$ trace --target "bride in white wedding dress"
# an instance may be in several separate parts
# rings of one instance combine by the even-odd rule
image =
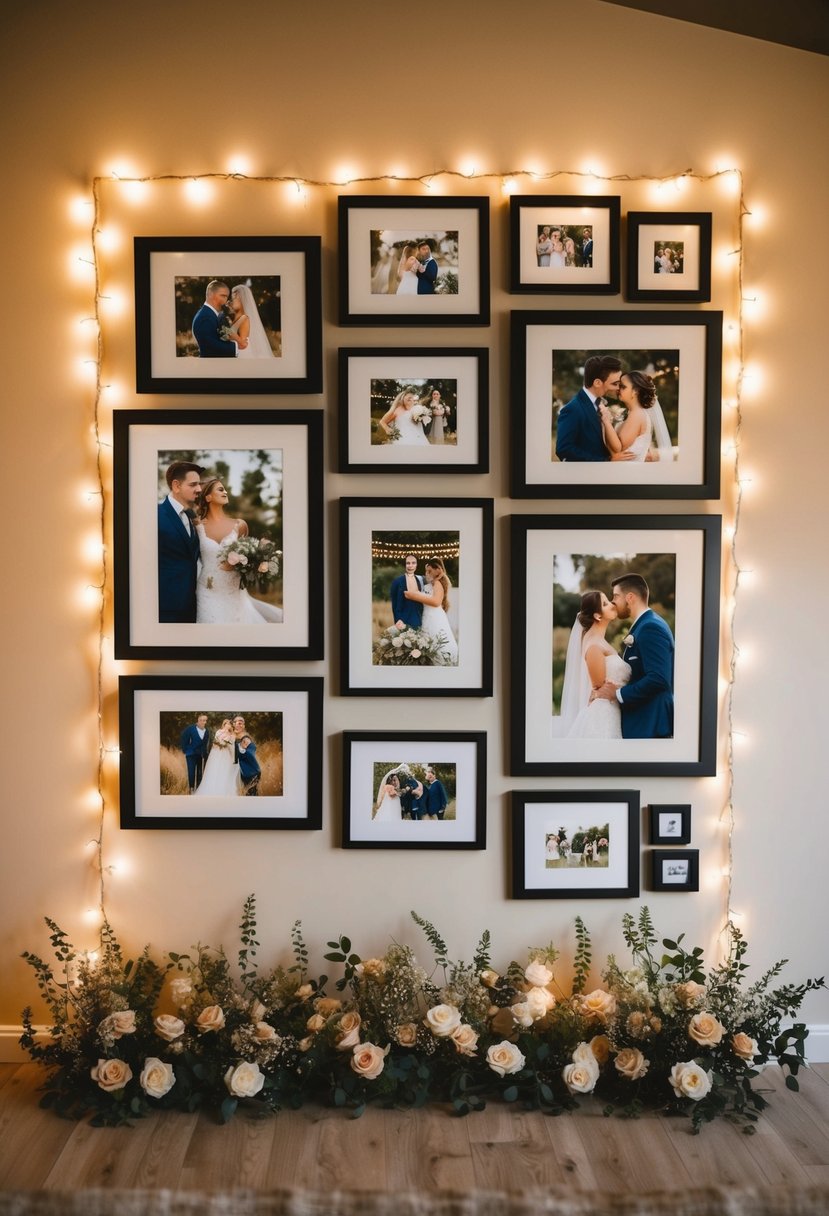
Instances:
[[[400,785],[396,770],[392,770],[383,777],[380,784],[376,806],[372,819],[373,822],[393,822],[402,820],[402,816],[400,804]]]
[[[195,796],[235,796],[241,793],[238,764],[235,760],[235,736],[231,719],[224,719],[220,729],[215,732],[201,782],[195,791]]]
[[[407,445],[429,446],[429,440],[424,432],[422,423],[411,415],[418,402],[418,396],[413,388],[407,387],[396,396],[390,408],[379,422],[379,426],[388,435],[392,435],[395,427],[398,433],[396,444]]]
[[[248,339],[248,346],[238,350],[237,358],[275,358],[274,354],[260,317],[252,290],[247,285],[241,284],[232,288],[228,303],[228,307],[233,315],[233,321],[229,328],[230,333]]]
[[[590,699],[591,690],[609,680],[618,685],[625,685],[630,680],[631,668],[605,639],[606,631],[610,623],[618,618],[617,608],[602,592],[591,590],[583,594],[580,609],[572,630],[567,655],[560,718],[554,721],[554,733],[568,738],[622,739],[621,708],[617,700]]]
[[[247,523],[241,519],[233,519],[226,514],[228,493],[220,479],[212,477],[203,486],[199,504],[196,528],[200,545],[200,565],[196,588],[196,623],[259,624],[277,623],[283,620],[282,609],[255,599],[240,587],[239,573],[219,560],[222,544],[228,540],[249,535]]]
[[[619,399],[627,410],[626,417],[616,430],[613,425],[612,416],[606,406],[602,406],[599,411],[602,424],[604,443],[611,455],[624,451],[631,454],[634,461],[643,462],[649,457],[664,462],[673,461],[673,448],[665,419],[656,394],[656,387],[652,377],[643,372],[633,371],[622,375],[618,392]],[[655,451],[651,452],[652,439],[655,435],[656,442]]]
[[[414,576],[407,575],[407,584],[411,583],[412,590],[408,587],[404,592],[405,598],[423,604],[421,628],[432,637],[441,637],[445,640],[441,653],[445,665],[458,666],[458,645],[451,627],[447,613],[450,607],[449,594],[451,585],[442,562],[439,558],[434,557],[427,560],[425,567],[426,580],[423,591],[417,590]]]
[[[406,245],[402,252],[397,273],[398,281],[396,295],[402,295],[417,294],[418,286],[418,277],[415,269],[418,263],[415,246]]]

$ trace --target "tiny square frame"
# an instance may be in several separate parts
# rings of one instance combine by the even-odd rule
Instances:
[[[649,809],[649,844],[654,845],[672,846],[689,844],[691,839],[691,804],[650,804]]]
[[[631,302],[652,303],[703,303],[711,300],[712,213],[703,212],[629,212],[627,216],[627,266],[626,299]],[[663,244],[671,251],[671,258],[666,251],[660,257],[659,249]]]
[[[650,852],[650,889],[654,891],[687,892],[699,892],[699,850],[694,849],[682,850],[667,850],[655,849]]]

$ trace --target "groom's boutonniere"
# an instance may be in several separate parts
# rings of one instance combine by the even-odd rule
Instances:
[[[627,633],[622,640],[624,646],[628,646],[633,644],[635,640],[633,633]]]

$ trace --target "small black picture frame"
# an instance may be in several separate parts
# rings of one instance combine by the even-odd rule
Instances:
[[[712,213],[703,212],[634,212],[627,214],[627,267],[626,300],[639,303],[705,303],[711,300]]]
[[[689,844],[691,839],[691,804],[650,804],[649,809],[649,844],[669,846]]]
[[[613,295],[620,291],[620,214],[621,200],[619,196],[534,195],[512,195],[510,199],[510,294],[584,295]]]
[[[651,880],[651,890],[656,891],[685,892],[697,892],[699,888],[699,850],[694,849],[680,850],[667,850],[655,849],[650,852]]]

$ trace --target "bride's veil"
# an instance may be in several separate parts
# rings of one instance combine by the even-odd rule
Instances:
[[[253,357],[266,358],[274,358],[272,349],[260,317],[252,290],[245,283],[232,287],[232,292],[238,294],[243,310],[250,323],[248,350]]]
[[[578,714],[588,703],[591,688],[589,674],[582,653],[584,630],[577,618],[572,628],[567,649],[560,715],[553,718],[553,734],[557,737],[567,736]]]
[[[661,406],[656,397],[648,410],[651,417],[654,438],[660,462],[671,462],[673,458],[673,446]]]
[[[380,798],[380,791],[383,790],[390,780],[391,776],[399,772],[402,766],[397,766],[384,775],[379,787],[377,799],[375,800],[376,804],[379,804]]]

